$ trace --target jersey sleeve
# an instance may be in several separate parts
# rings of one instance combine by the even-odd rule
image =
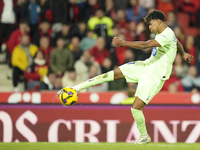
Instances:
[[[171,40],[172,42],[171,35],[170,37],[168,33],[167,35],[165,31],[164,33],[163,33],[156,35],[155,39],[162,47],[168,44],[170,44]]]

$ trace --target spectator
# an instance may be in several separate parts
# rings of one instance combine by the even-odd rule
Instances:
[[[107,0],[97,0],[97,2],[101,8],[105,7],[105,1]]]
[[[87,31],[86,27],[87,27],[86,23],[83,21],[79,21],[75,27],[74,25],[74,29],[73,27],[71,32],[72,38],[73,36],[77,36],[81,39],[80,40],[84,37],[86,36],[86,31]]]
[[[20,8],[20,18],[23,19],[28,20],[30,27],[31,28],[30,32],[31,38],[37,31],[38,33],[38,27],[40,15],[41,10],[40,5],[35,1],[37,0],[29,0],[23,4],[22,5]]]
[[[146,41],[147,39],[144,33],[146,27],[145,26],[145,25],[143,21],[142,21],[138,23],[136,29],[135,41]]]
[[[12,54],[13,50],[15,47],[16,46],[19,44],[20,44],[21,40],[21,37],[24,35],[30,35],[28,34],[30,30],[30,29],[26,21],[25,20],[21,20],[19,24],[19,28],[17,29],[13,32],[12,33],[10,36],[9,41],[7,43],[7,48],[10,54]]]
[[[191,93],[195,94],[200,92],[198,90],[196,87],[193,87],[191,91]]]
[[[195,22],[195,26],[198,28],[200,28],[200,9],[199,7],[198,12],[197,10],[195,17],[196,15]]]
[[[50,71],[49,71],[47,75],[47,77],[46,75],[43,79],[43,82],[41,82],[39,87],[39,91],[44,90],[53,90],[54,88],[55,80],[56,78],[55,73],[54,73]]]
[[[72,38],[70,44],[68,45],[68,49],[72,51],[74,62],[75,62],[79,59],[80,59],[81,56],[83,51],[81,50],[79,46],[80,44],[80,39],[79,38],[75,36],[75,37]]]
[[[16,20],[19,20],[17,21],[22,20],[20,17],[20,11],[19,11],[23,5],[27,0],[16,0],[17,2],[17,6],[16,11],[17,9],[16,14]]]
[[[124,57],[124,63],[132,62],[135,61],[135,54],[134,54],[132,49],[128,48],[125,50]]]
[[[194,56],[194,57],[191,62],[191,65],[195,65],[195,60],[196,62],[195,58],[196,59],[195,55],[196,53],[196,49],[194,45],[194,37],[192,35],[188,35],[186,38],[185,48],[186,52],[187,52],[193,56]]]
[[[119,104],[126,105],[132,105],[136,97],[135,98],[136,89],[134,88],[128,88],[127,92],[127,96],[129,96]]]
[[[33,61],[33,55],[34,57],[38,49],[38,47],[37,46],[30,43],[29,38],[27,35],[23,35],[21,38],[21,43],[15,47],[13,51],[12,58],[11,62],[13,66],[13,81],[14,91],[18,91],[18,90],[17,86],[20,79],[20,76],[23,76],[24,72],[28,67],[32,65]]]
[[[166,23],[168,27],[169,27],[173,30],[176,26],[180,26],[179,25],[176,21],[176,17],[175,12],[171,11],[169,13],[168,11]]]
[[[142,21],[138,23],[136,28],[135,35],[133,34],[135,33],[131,33],[134,35],[134,41],[145,41],[147,40],[146,36],[144,32],[145,32],[145,25],[143,21]],[[137,50],[135,48],[134,54],[135,52],[135,59],[138,60],[144,60],[148,58],[149,58],[150,54],[151,56],[151,51],[152,49],[151,48],[147,49]]]
[[[108,91],[108,87],[109,89],[108,84],[107,82],[91,87],[89,87],[88,90],[90,92],[104,92]],[[90,79],[98,75],[99,75],[98,72],[98,70],[96,66],[92,65],[90,68],[90,78],[89,76]]]
[[[198,52],[199,51],[200,53],[200,31],[199,29],[199,33],[195,38],[195,46]]]
[[[188,72],[188,73],[181,81],[185,90],[186,91],[190,91],[194,88],[197,88],[199,92],[200,90],[200,77],[198,76],[197,75],[197,68],[194,66],[190,66]]]
[[[95,16],[89,19],[88,24],[89,29],[94,30],[95,30],[95,33],[99,36],[101,36],[105,38],[108,34],[108,36],[112,36],[112,30],[113,22],[111,18],[104,15],[104,10],[99,8],[99,9],[96,10]]]
[[[128,24],[126,18],[126,14],[125,10],[119,9],[121,10],[117,10],[115,19],[116,25],[120,33],[125,34],[128,32],[129,32],[128,29]]]
[[[105,57],[101,66],[101,69],[102,73],[107,73],[107,72],[112,70],[112,62],[110,58],[109,57]]]
[[[71,35],[70,31],[71,27],[70,23],[62,23],[62,27],[60,32],[56,33],[55,36],[52,41],[53,44],[51,45],[56,46],[56,41],[59,40],[57,39],[61,37],[65,39],[65,43],[68,44],[70,43]]]
[[[41,16],[40,21],[49,20],[47,21],[52,22],[53,18],[52,12],[48,7],[46,2],[48,1],[46,0],[39,0],[38,4],[39,4],[41,9],[40,18]]]
[[[27,0],[17,0],[17,5],[20,6],[24,4]]]
[[[52,50],[50,56],[50,67],[53,72],[59,77],[61,77],[65,71],[69,68],[73,66],[73,56],[70,50],[68,50],[65,46],[65,40],[63,38],[59,38],[57,41],[57,47]]]
[[[126,84],[125,79],[119,79],[114,81],[109,82],[109,90],[112,91],[120,91],[125,90],[126,86],[125,82]],[[115,69],[120,66],[116,65],[112,68]]]
[[[125,63],[125,59],[124,55],[125,57],[125,52],[127,47],[123,46],[125,47],[115,47],[114,50],[115,48],[114,53],[111,53],[112,60],[115,60],[113,64],[114,65],[121,65]],[[121,34],[120,33],[119,37],[125,40],[125,37]],[[116,59],[112,57],[116,56]]]
[[[78,5],[76,0],[69,0],[68,9],[67,8],[68,12],[68,19],[67,20],[72,23],[73,23],[73,24],[78,22],[78,21],[82,19],[83,15],[83,12],[80,6],[79,8],[79,5]]]
[[[51,28],[51,26],[49,22],[49,21],[46,20],[42,22],[41,23],[39,26],[39,31],[34,34],[33,36],[33,40],[32,40],[34,44],[38,45],[39,47],[40,39],[41,37],[45,36],[49,38],[49,42],[51,39],[51,37],[53,32]]]
[[[96,40],[97,39],[93,38],[94,32],[93,30],[89,30],[87,32],[87,36],[82,38],[84,39],[81,40],[79,47],[80,45],[80,49],[82,49],[84,51],[88,50],[94,46],[96,42]]]
[[[132,82],[127,82],[127,86],[128,90],[130,88],[136,88],[137,84]]]
[[[155,38],[155,34],[150,32],[150,31],[146,25],[146,31],[145,29],[146,35],[146,37],[149,37],[146,39],[154,39]],[[147,13],[149,14],[155,10],[157,9],[154,7],[150,7],[150,9],[149,7],[147,11],[149,11]]]
[[[116,13],[113,0],[105,0],[105,16],[107,16],[111,18],[113,20],[115,20],[116,14]]]
[[[61,31],[62,23],[62,22],[66,22],[67,21],[68,11],[68,1],[64,0],[47,0],[46,3],[47,9],[50,9],[52,12],[53,17],[51,18],[53,18],[52,23],[53,23],[52,28],[53,32],[55,32],[56,33]]]
[[[102,65],[104,58],[109,56],[110,54],[108,50],[106,49],[105,44],[105,39],[102,37],[98,37],[97,41],[95,45],[91,50],[90,48],[91,55],[95,58],[95,62],[96,61],[101,65]]]
[[[198,72],[198,76],[200,73],[200,33],[199,35],[195,37],[195,42],[196,54],[195,55],[196,59],[195,64],[196,65]]]
[[[136,36],[136,31],[137,27],[136,29],[137,25],[135,22],[130,22],[128,26],[128,32],[127,32],[124,34],[127,41],[134,41]]]
[[[197,13],[200,3],[198,0],[180,0],[181,5],[180,5],[183,12],[185,12],[189,14],[190,16],[190,25],[194,25],[195,15]]]
[[[196,55],[194,56],[196,56],[196,60],[195,65],[197,68],[198,75],[200,75],[200,55],[199,50]]]
[[[117,47],[113,45],[112,46],[112,41],[115,36],[117,36],[123,39],[125,39],[124,35],[119,33],[119,29],[118,31],[117,26],[113,26],[112,31],[113,29],[113,36],[108,36],[106,39],[106,48],[109,49],[110,54],[110,58],[112,62],[112,67],[116,65],[122,64],[124,62],[123,59],[124,61],[123,57],[124,58],[123,54],[126,48],[127,47]]]
[[[41,51],[45,54],[45,58],[47,65],[49,65],[50,59],[50,54],[53,49],[54,48],[50,46],[50,42],[48,37],[43,36],[43,37],[40,38],[40,45],[39,50]]]
[[[177,26],[173,28],[173,30],[177,39],[178,39],[183,46],[185,45],[185,37],[182,30],[179,26]]]
[[[62,85],[63,87],[72,86],[72,87],[78,84],[79,84],[84,81],[82,77],[82,75],[77,74],[75,68],[71,67],[73,68],[70,68],[67,70],[62,78]]]
[[[145,8],[145,9],[149,9],[150,8],[155,7],[155,0],[139,0],[139,5]]]
[[[54,84],[54,90],[59,90],[63,88],[62,83],[62,81],[60,77],[56,77]]]
[[[170,78],[167,80],[165,82],[161,90],[162,91],[168,91],[172,93],[175,93],[177,91],[184,91],[183,85],[182,85],[181,81],[176,75],[175,69],[173,67]]]
[[[130,6],[130,7],[127,11],[126,17],[127,15],[127,19],[129,22],[133,21],[137,23],[144,17],[145,17],[147,13],[144,7],[143,7],[138,4],[138,0],[129,0]]]
[[[16,18],[15,15],[17,6],[16,5],[16,0],[5,0],[7,1],[3,0],[5,1],[0,1],[0,19],[1,17],[0,22],[0,52],[2,51],[1,49],[1,45],[2,45],[4,38],[7,42],[11,34],[14,30],[15,23],[16,21],[15,22]]]
[[[112,27],[112,29],[113,35],[111,36],[107,36],[106,39],[106,47],[109,51],[113,51],[115,50],[111,50],[116,46],[112,45],[112,42],[113,38],[120,35],[120,33],[116,25]]]
[[[177,93],[178,91],[176,83],[170,83],[168,87],[168,92],[171,93]]]
[[[152,53],[152,48],[142,49],[141,51],[138,51],[138,50],[133,51],[135,52],[135,55],[136,55],[135,57],[136,57],[136,60],[145,60],[150,57],[149,56],[151,56],[151,53]],[[137,51],[136,53],[135,51]],[[139,52],[138,54],[137,52]]]
[[[185,60],[184,62],[180,54],[181,53],[177,53],[176,58],[175,56],[174,67],[175,71],[178,78],[182,78],[186,76],[188,71],[188,67],[186,63],[185,64]]]
[[[167,12],[174,11],[174,7],[172,3],[171,4],[170,0],[156,0],[157,4],[157,8],[158,10],[162,10],[162,12],[166,15],[169,13]],[[167,17],[166,18],[167,20]]]
[[[99,63],[94,60],[94,57],[92,57],[90,52],[88,51],[84,51],[83,54],[80,59],[75,62],[74,66],[76,70],[76,72],[77,74],[82,76],[84,80],[85,80],[89,79],[89,70],[92,65],[94,65],[97,69],[97,73],[100,74],[101,74],[101,69]]]
[[[150,7],[149,9],[148,7],[147,14],[149,14],[157,9],[154,7]]]
[[[87,0],[89,1],[85,2],[85,6],[84,11],[85,21],[87,22],[90,18],[95,16],[95,14],[96,10],[100,7],[99,2],[98,4],[97,0]]]
[[[33,61],[33,63],[25,72],[25,76],[27,80],[27,88],[30,90],[37,90],[39,88],[40,82],[41,81],[43,81],[43,79],[46,75],[47,77],[48,70],[48,66],[47,66],[44,53],[41,51],[37,51],[36,55]]]
[[[127,7],[129,0],[122,0],[124,1],[120,0],[114,0],[114,3],[116,10],[123,9],[123,10],[127,9]]]

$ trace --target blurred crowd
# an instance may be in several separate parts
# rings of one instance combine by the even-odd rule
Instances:
[[[155,38],[155,35],[149,31],[148,27],[144,22],[142,18],[157,8],[166,14],[166,24],[174,31],[177,38],[182,44],[186,52],[190,53],[194,58],[190,65],[185,63],[179,53],[177,53],[172,73],[170,78],[164,85],[162,91],[167,91],[174,93],[181,91],[187,91],[198,92],[200,89],[200,25],[200,0],[0,0],[0,59],[0,63],[6,63],[12,68],[13,72],[12,77],[14,91],[19,91],[18,86],[19,82],[25,83],[25,90],[58,90],[63,87],[76,85],[90,78],[114,69],[123,64],[132,61],[147,59],[151,54],[152,49],[148,49],[138,50],[126,47],[115,47],[112,43],[112,39],[116,36],[128,41],[144,41]],[[112,91],[125,90],[128,88],[136,88],[137,85],[133,83],[126,83],[124,78],[116,81],[102,84],[87,89],[87,91],[96,91],[100,92],[112,90]]]

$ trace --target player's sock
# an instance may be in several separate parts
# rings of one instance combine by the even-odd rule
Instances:
[[[137,125],[138,129],[140,133],[140,135],[147,135],[147,132],[145,123],[145,119],[142,111],[140,110],[138,110],[131,108],[131,111]]]
[[[95,85],[110,81],[113,81],[114,79],[114,71],[110,71],[104,74],[102,74],[86,81],[78,85],[74,86],[74,89],[78,92],[81,90],[88,88]]]

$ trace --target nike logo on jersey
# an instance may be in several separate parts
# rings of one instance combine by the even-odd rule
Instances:
[[[148,98],[146,99],[147,101],[150,97],[149,95]]]

